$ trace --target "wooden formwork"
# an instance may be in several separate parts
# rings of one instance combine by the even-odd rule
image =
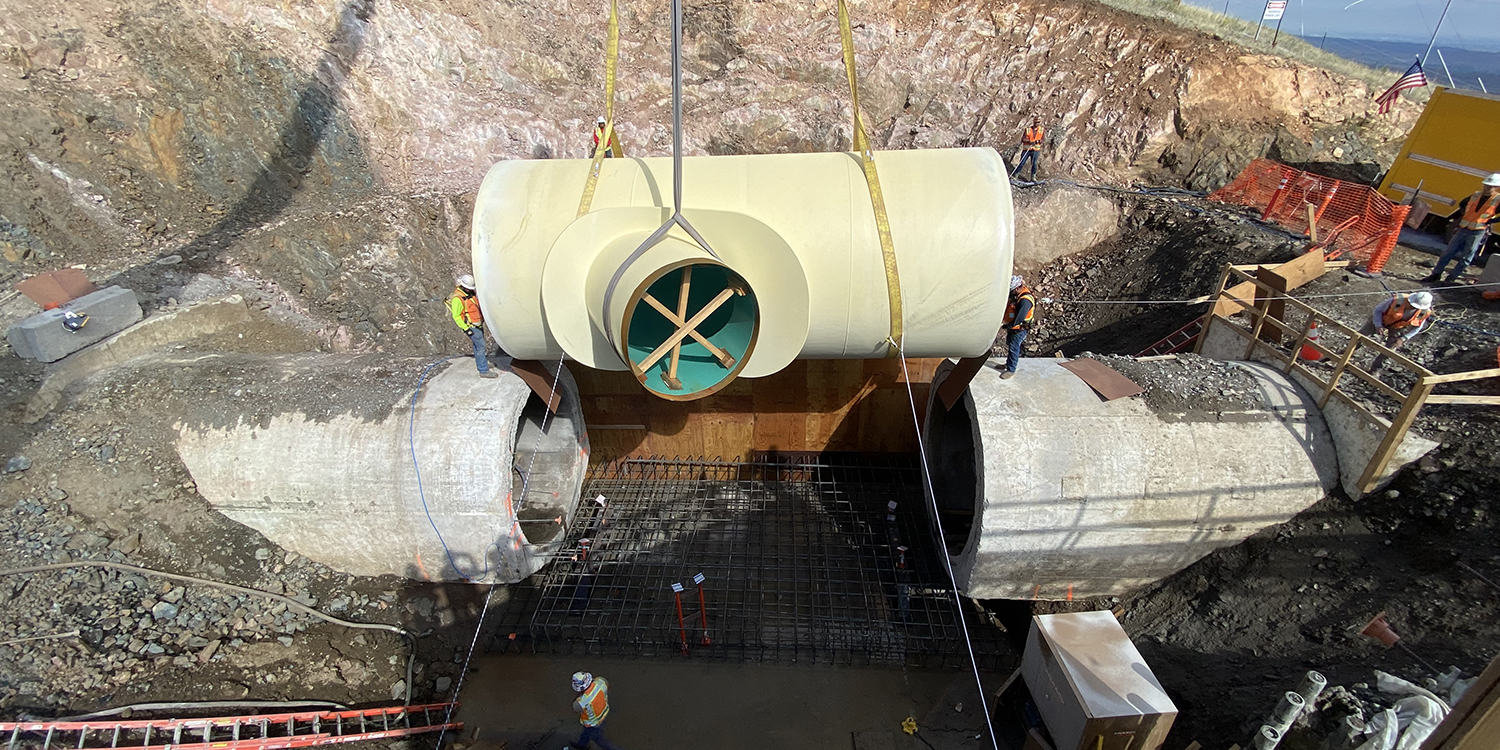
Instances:
[[[1287,283],[1287,276],[1298,277],[1314,271],[1293,268],[1282,274],[1275,273],[1302,261],[1298,260],[1275,269],[1262,269],[1253,277],[1245,267],[1227,266],[1214,296],[1215,304],[1204,317],[1203,331],[1198,340],[1199,352],[1211,326],[1223,326],[1247,341],[1243,359],[1252,359],[1259,353],[1281,363],[1283,373],[1300,375],[1318,386],[1317,403],[1322,408],[1334,397],[1377,424],[1385,421],[1339,386],[1344,375],[1351,375],[1400,406],[1357,484],[1362,493],[1373,489],[1421,409],[1428,404],[1500,405],[1500,396],[1453,395],[1433,393],[1441,385],[1500,376],[1500,368],[1438,374],[1394,350],[1348,326],[1337,319],[1289,295],[1287,291],[1305,282]],[[1373,350],[1412,375],[1415,383],[1404,392],[1353,363],[1354,355],[1361,349]],[[1310,336],[1315,324],[1318,329],[1337,332],[1348,338],[1341,350],[1330,349]],[[1332,371],[1326,374],[1303,363],[1301,353],[1306,348],[1315,350],[1332,361]],[[1302,316],[1301,325],[1289,325],[1284,319],[1287,306]],[[1248,316],[1250,326],[1242,325],[1230,317],[1242,313]],[[1324,266],[1320,254],[1317,261],[1307,261],[1309,268]],[[1282,333],[1292,337],[1291,345],[1281,344]]]

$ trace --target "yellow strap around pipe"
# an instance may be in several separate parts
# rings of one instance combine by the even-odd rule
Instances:
[[[619,32],[616,0],[611,0],[606,47],[605,127],[598,146],[595,151],[577,215],[581,217],[590,211],[604,155],[611,145],[617,146],[616,157],[624,157],[623,149],[615,135],[613,127],[613,111],[616,77]]]
[[[845,0],[838,0],[838,10],[844,62],[850,88],[853,114],[853,146],[860,156],[869,191],[882,252],[889,301],[890,321],[890,341],[895,342],[894,347],[888,344],[887,357],[897,356],[903,336],[903,309],[898,269],[888,217],[869,141],[862,122],[855,66],[855,54],[849,17]]]

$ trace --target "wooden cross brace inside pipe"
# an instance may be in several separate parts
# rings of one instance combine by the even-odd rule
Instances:
[[[721,365],[727,368],[733,366],[734,358],[708,341],[695,330],[706,319],[733,296],[737,294],[742,296],[746,293],[744,289],[734,286],[723,290],[711,301],[686,321],[667,308],[648,293],[642,296],[648,303],[677,327],[676,331],[665,339],[654,351],[638,364],[639,370],[643,373],[664,357],[680,347],[682,340],[691,336],[694,340],[703,345],[718,359]]]

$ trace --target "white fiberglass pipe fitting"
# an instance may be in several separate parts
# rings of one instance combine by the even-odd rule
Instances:
[[[891,331],[885,267],[866,182],[857,156],[845,152],[683,158],[684,214],[715,252],[711,256],[678,229],[631,263],[625,261],[670,214],[672,171],[670,158],[604,159],[590,212],[576,215],[591,162],[584,160],[503,161],[491,168],[477,195],[471,249],[480,303],[493,334],[509,354],[525,359],[555,360],[562,354],[593,368],[624,371],[645,358],[675,327],[645,295],[669,309],[675,307],[682,269],[691,265],[694,292],[685,308],[687,317],[716,294],[729,297],[718,317],[700,328],[711,342],[718,332],[744,351],[721,382],[676,397],[692,399],[723,386],[736,374],[752,377],[774,374],[796,358],[866,358],[886,356]],[[875,155],[899,268],[906,355],[916,357],[979,355],[990,347],[1004,312],[1012,263],[1013,219],[1008,178],[1003,161],[992,148],[880,152]],[[664,397],[675,397],[653,378],[647,386]],[[698,348],[692,353],[704,362],[709,349]],[[698,343],[688,338],[682,356]]]

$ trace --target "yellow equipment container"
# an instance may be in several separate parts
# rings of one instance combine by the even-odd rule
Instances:
[[[1397,203],[1406,202],[1420,188],[1420,198],[1436,216],[1452,217],[1463,199],[1480,189],[1483,178],[1500,170],[1500,95],[1437,87],[1379,188],[1380,192]]]

